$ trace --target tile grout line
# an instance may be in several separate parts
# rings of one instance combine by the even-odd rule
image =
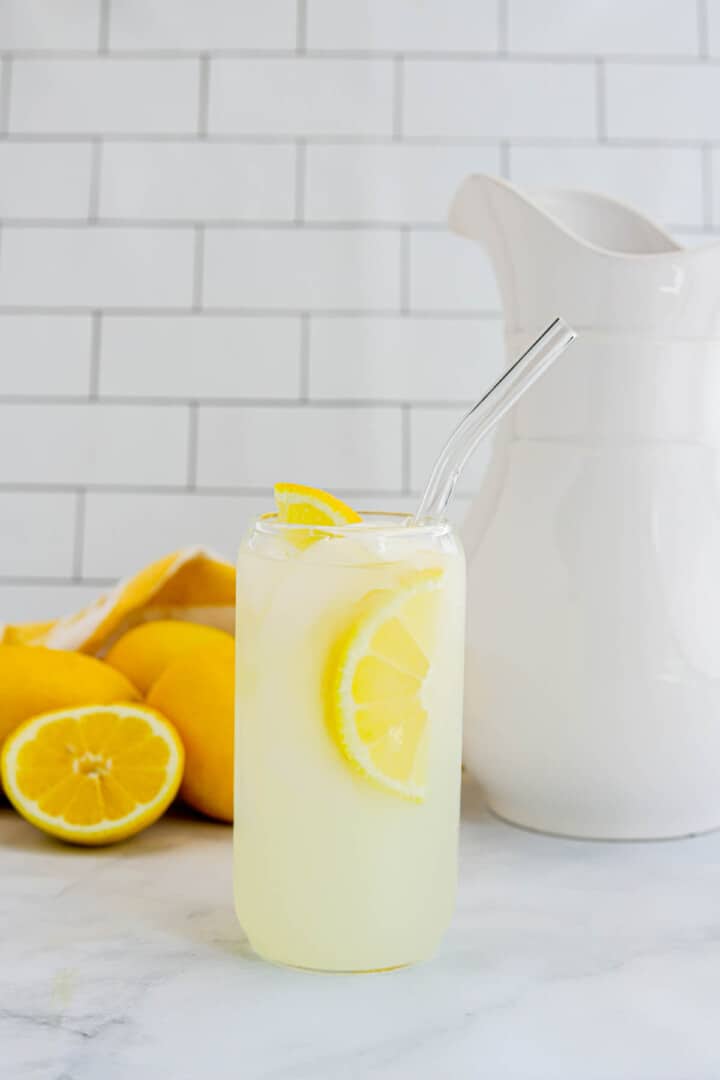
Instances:
[[[84,489],[77,490],[75,514],[75,527],[73,559],[72,581],[76,582],[82,579],[82,572],[84,557],[84,536],[86,516],[86,493]]]
[[[294,213],[294,221],[297,226],[304,221],[307,166],[307,148],[305,140],[299,138],[295,144]]]
[[[509,50],[509,14],[507,0],[497,0],[498,4],[497,16],[498,34],[498,56],[507,57]]]
[[[405,66],[403,56],[399,55],[395,57],[393,68],[393,106],[392,137],[393,141],[401,141],[403,128]]]
[[[708,15],[707,0],[697,0],[697,8],[698,50],[698,57],[702,60],[706,60],[710,57],[709,42],[709,22]]]
[[[100,0],[98,47],[98,53],[105,56],[109,51],[110,23],[111,15],[110,6],[112,0]]]
[[[118,578],[90,577],[75,576],[73,572],[71,577],[56,577],[50,576],[0,575],[0,586],[13,585],[23,587],[36,587],[41,588],[61,586],[66,586],[70,588],[80,585],[97,586],[101,587],[115,584]]]
[[[63,218],[4,218],[3,223],[9,232],[41,232],[45,230],[70,230],[82,232],[90,222],[110,231],[132,230],[142,233],[163,232],[196,233],[199,228],[206,232],[281,232],[291,233],[299,223],[309,233],[330,233],[345,232],[371,235],[401,234],[407,230],[426,235],[447,234],[447,224],[442,221],[421,220],[343,219],[332,220],[310,219],[301,216],[294,207],[292,215],[282,219],[236,219],[218,220],[115,218],[98,215],[96,205],[95,194],[89,201],[95,213]],[[56,310],[59,314],[88,310],[77,305],[0,304],[0,310],[6,311],[13,308],[40,311]],[[494,145],[500,156],[500,168],[504,168],[503,161],[508,162],[511,150],[523,147],[514,140],[497,140]],[[156,310],[183,312],[182,305],[171,305],[165,308],[138,306],[132,310],[121,304],[121,310],[147,311]],[[700,152],[720,149],[719,145],[712,140],[683,148]],[[675,220],[665,225],[680,231],[687,231],[695,227],[696,222]],[[296,183],[293,203],[304,203],[304,186]],[[604,141],[601,146],[618,148],[618,143]],[[259,310],[240,306],[233,309],[239,312]],[[269,306],[268,311],[292,311],[297,309],[276,309]],[[655,148],[673,150],[670,146]],[[585,150],[599,146],[597,142]]]
[[[400,231],[400,314],[407,317],[411,311],[411,232],[409,227],[405,226]]]
[[[511,146],[509,140],[505,139],[500,141],[499,146],[500,168],[500,175],[505,179],[511,179]]]
[[[231,497],[253,498],[266,497],[271,489],[265,484],[254,486],[202,485],[190,491],[181,483],[171,485],[149,485],[142,487],[137,484],[87,484],[83,490],[86,495],[97,495],[132,496],[150,498],[158,496],[182,497],[190,493],[196,498]],[[78,488],[76,484],[34,484],[14,485],[0,484],[0,492],[20,495],[55,494],[77,494]],[[366,488],[347,486],[341,490],[362,497],[402,494],[400,488],[392,487],[383,491],[377,487]],[[459,498],[468,498],[467,494],[460,493]]]
[[[205,252],[205,230],[204,225],[198,223],[195,227],[193,250],[193,286],[192,309],[195,312],[202,310],[203,304],[203,295]]]
[[[99,397],[100,371],[102,340],[102,313],[99,309],[92,312],[91,323],[90,362],[88,397],[89,401],[97,401]]]
[[[259,49],[109,49],[110,17],[101,20],[98,47],[85,49],[19,49],[0,51],[0,56],[8,66],[15,60],[68,61],[89,62],[100,58],[108,62],[171,63],[223,60],[283,61],[298,56],[318,62],[340,60],[349,63],[382,63],[391,67],[408,59],[414,64],[461,63],[557,66],[580,66],[591,68],[600,58],[597,53],[587,51],[560,53],[510,50],[504,42],[509,29],[501,16],[498,21],[498,47],[491,50],[419,50],[402,53],[390,49],[362,50],[334,49],[308,50],[302,46],[280,50]],[[720,56],[712,53],[709,40],[709,22],[706,0],[697,0],[697,53],[608,53],[601,58],[606,62],[643,68],[674,66],[692,69],[701,60],[704,66],[720,66]],[[114,134],[117,139],[129,138],[171,139],[177,136],[168,132],[144,133]],[[82,138],[75,132],[26,132],[28,138]],[[110,0],[103,0],[104,6],[110,11]],[[266,135],[258,138],[271,140],[278,137]],[[85,137],[100,133],[84,132]],[[499,0],[501,12],[505,8]]]
[[[393,232],[400,234],[406,230],[428,235],[447,234],[446,223],[429,221],[347,220],[326,221],[317,219],[303,220],[294,214],[286,219],[257,219],[216,221],[127,219],[102,217],[90,222],[110,231],[133,230],[139,232],[178,232],[195,234],[199,227],[206,232],[291,232],[300,223],[308,233],[346,232],[384,235]],[[89,222],[89,215],[81,217],[44,219],[6,218],[3,222],[7,230],[13,232],[53,230],[83,231]],[[8,305],[0,304],[0,310],[17,309],[56,311],[60,314],[88,310],[78,305],[46,306],[35,304]],[[676,220],[665,225],[680,231],[690,231],[697,223]],[[700,145],[686,148],[700,152],[719,149],[713,142],[705,142]],[[504,140],[495,144],[502,164],[506,149]],[[173,305],[160,310],[182,314],[183,306]],[[134,310],[140,313],[154,309],[139,305]],[[256,309],[239,306],[233,310],[251,312]],[[298,309],[282,309],[268,308],[267,310],[293,311]],[[511,144],[507,142],[507,150],[511,150]],[[298,201],[297,191],[293,201]]]
[[[122,218],[103,216],[102,226],[109,229],[135,229],[139,231],[170,230],[189,231],[201,224],[205,230],[256,230],[291,230],[298,219],[295,215],[284,218],[260,218],[204,220],[200,223],[190,218],[180,219]],[[411,221],[368,219],[329,220],[314,219],[303,222],[308,230],[323,232],[342,230],[350,231],[383,232],[411,227],[419,231],[443,231],[447,228],[443,221]],[[17,231],[25,230],[81,228],[88,223],[86,217],[67,218],[23,218],[7,219],[5,224]],[[301,191],[295,193],[295,201],[304,201],[304,182]]]
[[[121,61],[180,61],[197,60],[199,56],[206,55],[211,59],[272,61],[289,59],[298,54],[313,60],[345,60],[349,62],[390,62],[399,55],[396,48],[358,49],[308,49],[301,44],[284,49],[256,48],[221,48],[199,49],[176,48],[114,49],[108,53],[110,59]],[[599,54],[590,50],[566,52],[550,52],[515,49],[502,52],[502,41],[498,47],[485,49],[410,49],[401,54],[407,59],[417,62],[473,62],[492,63],[501,60],[512,64],[577,65],[591,65]],[[667,65],[693,66],[698,58],[697,54],[681,52],[608,52],[605,56],[613,62],[642,66]],[[53,59],[87,61],[98,57],[98,48],[73,49],[69,48],[45,49],[19,49],[5,50],[5,54],[21,60]],[[720,57],[711,55],[707,58],[714,64],[720,63]]]
[[[4,135],[9,133],[11,104],[13,60],[11,56],[6,54],[2,59],[2,63],[0,66],[0,134]]]
[[[300,324],[300,361],[299,403],[304,404],[309,403],[310,397],[310,318],[309,313],[305,312],[301,315]]]
[[[595,65],[596,123],[597,131],[597,141],[601,143],[607,142],[606,76],[605,66],[604,61],[600,58],[596,58]]]
[[[295,50],[297,54],[302,55],[307,52],[307,0],[297,0],[296,13],[296,45]]]
[[[701,153],[702,171],[702,185],[703,227],[710,230],[713,226],[714,209],[713,172],[713,157],[712,148],[706,145],[702,149]]]
[[[101,397],[85,395],[0,395],[0,403],[4,408],[11,407],[75,406],[88,404],[99,400],[102,405],[124,408],[151,409],[165,408],[179,410],[184,407],[194,404],[211,410],[217,408],[230,408],[234,410],[261,409],[293,410],[304,403],[298,395],[294,393],[283,397],[191,397],[125,396],[104,393]],[[397,410],[405,403],[417,408],[436,410],[465,407],[474,403],[473,397],[444,398],[326,397],[317,397],[310,403],[319,410],[331,410],[340,411]],[[309,322],[311,317],[306,312]]]
[[[295,215],[283,220],[256,219],[219,221],[165,220],[101,218],[91,219],[86,216],[61,219],[20,219],[6,218],[3,222],[7,230],[13,232],[53,230],[83,231],[90,222],[108,230],[134,230],[140,232],[193,232],[193,237],[199,227],[205,232],[292,232],[300,223],[308,233],[347,232],[373,234],[401,233],[407,229],[425,235],[447,234],[447,225],[442,222],[417,221],[345,220],[330,221],[302,219]],[[50,312],[54,310],[59,314],[87,311],[85,307],[63,305],[58,307],[33,304],[11,305],[0,304],[0,311],[19,309]],[[680,231],[690,231],[696,226],[696,222],[667,221],[665,226]],[[706,142],[700,145],[686,148],[701,152],[718,148],[713,142]],[[503,167],[504,150],[503,141],[495,144],[500,156],[500,169]],[[172,306],[160,310],[181,314],[187,309],[181,306]],[[141,313],[159,309],[140,306],[131,310]],[[240,306],[229,310],[252,313],[257,310]],[[266,308],[267,311],[291,312],[298,309]],[[299,201],[297,191],[293,201]],[[614,145],[602,143],[602,147]],[[130,310],[123,306],[120,310]]]
[[[91,162],[88,219],[88,224],[97,224],[99,218],[102,176],[103,152],[103,139],[94,137],[91,143]]]
[[[198,400],[193,400],[188,403],[188,433],[187,456],[187,482],[184,490],[193,491],[197,488],[197,478],[198,428]]]
[[[313,310],[313,316],[327,318],[401,318],[410,313],[413,318],[424,319],[502,321],[502,314],[499,309],[481,308],[417,308],[406,314],[395,307],[389,308],[317,308]],[[113,317],[124,316],[148,317],[167,316],[182,318],[200,314],[209,318],[296,318],[303,313],[304,308],[276,308],[272,307],[254,308],[206,306],[198,313],[191,306],[177,307],[135,307],[119,306],[105,309],[105,314]],[[81,315],[92,315],[95,309],[90,307],[29,305],[0,305],[0,316],[47,315],[66,317]]]
[[[198,91],[198,135],[203,139],[207,139],[208,134],[209,116],[210,82],[210,58],[206,53],[199,58]]]
[[[9,144],[29,143],[35,145],[62,143],[86,145],[91,139],[102,139],[105,144],[179,144],[198,145],[200,138],[197,132],[175,133],[112,133],[95,131],[80,133],[56,132],[8,132],[2,140]],[[304,134],[290,133],[281,135],[229,134],[212,133],[202,140],[219,145],[256,146],[294,146],[300,138],[309,146],[338,146],[346,148],[373,146],[391,147],[397,141],[390,135],[324,134]],[[498,131],[491,135],[479,135],[403,134],[401,142],[406,146],[461,149],[496,147],[505,136]],[[651,136],[608,136],[606,140],[609,145],[639,149],[656,148],[679,149],[698,148],[705,144],[720,146],[720,137],[680,137],[662,138]],[[595,147],[598,141],[596,136],[540,135],[512,135],[512,144],[523,147],[554,149],[585,149]],[[143,223],[152,219],[136,219]]]
[[[411,432],[410,428],[411,418],[411,406],[406,402],[401,405],[401,439],[402,443],[401,460],[401,494],[411,494]]]

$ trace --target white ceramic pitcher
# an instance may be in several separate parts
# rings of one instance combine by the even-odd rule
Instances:
[[[483,244],[494,265],[503,300],[509,358],[515,357],[552,316],[560,312],[578,333],[577,341],[501,424],[487,477],[467,520],[465,536],[469,565],[469,648],[467,662],[466,763],[484,784],[493,810],[513,822],[553,833],[602,838],[662,838],[720,828],[720,244],[687,250],[639,213],[611,199],[590,193],[555,191],[527,196],[499,178],[477,176],[467,179],[454,200],[450,220],[454,230]]]

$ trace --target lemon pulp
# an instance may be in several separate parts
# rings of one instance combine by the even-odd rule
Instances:
[[[372,591],[359,602],[355,617],[333,652],[327,678],[327,704],[330,729],[347,759],[364,776],[385,789],[417,801],[425,798],[427,770],[428,713],[421,694],[430,669],[435,637],[442,569],[429,568],[409,576],[395,589]]]
[[[57,837],[80,844],[104,844],[123,839],[141,830],[159,817],[176,794],[182,775],[185,751],[172,725],[160,714],[145,706],[122,704],[66,709],[40,715],[21,725],[7,740],[2,754],[2,777],[6,794],[20,814],[42,830]]]

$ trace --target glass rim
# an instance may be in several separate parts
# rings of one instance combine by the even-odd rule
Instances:
[[[394,537],[429,536],[442,536],[453,532],[453,525],[446,519],[418,522],[414,522],[412,511],[389,511],[357,510],[364,519],[360,522],[344,523],[340,525],[334,525],[279,522],[277,512],[270,512],[257,516],[252,525],[252,531],[268,535],[286,535],[301,532],[317,532],[323,535],[344,537],[361,534],[385,533]]]

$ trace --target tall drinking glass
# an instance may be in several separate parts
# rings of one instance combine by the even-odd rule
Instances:
[[[272,961],[310,969],[357,972],[393,968],[424,959],[434,951],[450,919],[455,899],[460,778],[465,589],[464,556],[457,536],[445,521],[417,524],[406,515],[366,514],[360,524],[317,528],[279,523],[274,514],[258,518],[245,537],[239,555],[237,581],[237,676],[235,806],[235,889],[237,914],[256,952]]]

